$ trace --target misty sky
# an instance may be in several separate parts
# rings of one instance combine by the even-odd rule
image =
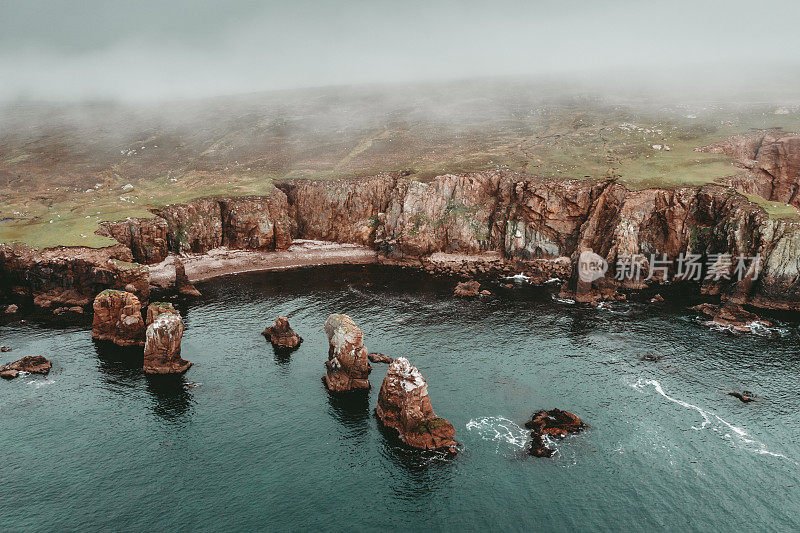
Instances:
[[[648,69],[668,76],[672,68],[720,65],[743,76],[752,65],[800,64],[800,2],[795,0],[725,1],[564,0],[426,1],[339,0],[335,1],[286,0],[281,2],[246,0],[0,0],[0,99],[31,98],[55,99],[114,98],[141,100],[238,93],[305,86],[448,79],[500,75],[533,75],[581,71],[602,77],[605,69]]]

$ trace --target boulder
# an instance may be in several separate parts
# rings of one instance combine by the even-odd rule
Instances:
[[[472,280],[471,281],[461,282],[456,285],[454,292],[454,296],[465,297],[472,297],[480,295],[480,282]]]
[[[331,314],[323,327],[329,339],[329,352],[328,359],[325,364],[327,370],[324,380],[326,387],[333,392],[343,392],[357,390],[365,390],[370,388],[368,377],[371,369],[366,348],[363,344],[363,332],[348,315],[340,314]]]
[[[0,352],[4,353],[12,351],[12,348],[11,348],[7,346],[4,346],[0,347]]]
[[[0,367],[0,376],[4,379],[12,379],[18,377],[20,372],[24,372],[42,374],[47,375],[52,367],[51,362],[42,356],[27,356],[7,365]]]
[[[417,368],[411,365],[406,358],[398,356],[390,366],[380,388],[376,413],[383,425],[397,431],[400,440],[412,447],[427,450],[445,449],[453,453],[457,453],[454,428],[446,419],[438,417],[433,411],[427,388],[427,383]]]
[[[151,324],[147,327],[144,354],[143,370],[149,374],[179,374],[188,370],[192,363],[181,358],[181,342],[184,328],[183,323],[179,315],[173,312],[166,312],[157,316]]]
[[[146,316],[146,326],[151,325],[158,316],[164,313],[171,313],[179,315],[178,311],[174,307],[172,303],[166,302],[151,302],[147,309]]]
[[[275,348],[282,349],[296,349],[302,342],[302,337],[295,333],[292,329],[289,324],[288,318],[284,317],[278,317],[275,321],[273,325],[268,327],[261,334],[268,338]]]
[[[120,346],[144,345],[143,335],[145,326],[141,311],[141,305],[139,299],[133,294],[123,291],[108,289],[98,294],[94,301],[93,307],[94,311],[92,335],[94,339],[110,341]]]
[[[532,440],[528,451],[532,455],[538,457],[551,457],[555,451],[546,445],[546,438],[562,438],[570,434],[578,433],[586,427],[580,418],[572,413],[558,409],[553,409],[548,411],[542,410],[535,412],[532,416],[531,420],[525,424],[525,427],[532,430],[531,434]]]
[[[18,312],[18,306],[14,304],[11,304],[6,307],[4,312],[6,313],[4,314],[14,314]]]
[[[380,363],[391,364],[394,360],[390,357],[380,353],[370,353],[368,356],[369,360],[374,363]]]

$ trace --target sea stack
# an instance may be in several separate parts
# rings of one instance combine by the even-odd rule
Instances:
[[[188,370],[192,363],[181,358],[181,343],[184,327],[180,317],[177,313],[168,312],[158,315],[152,323],[147,327],[144,354],[143,370],[149,374],[179,374]]]
[[[276,349],[289,350],[296,349],[302,342],[303,338],[293,331],[289,324],[288,317],[278,317],[272,326],[267,327],[262,334],[267,337]]]
[[[93,321],[92,337],[99,340],[106,340],[122,346],[144,345],[143,336],[145,325],[142,317],[140,301],[133,293],[117,290],[107,289],[98,294],[95,299],[93,305],[94,314]]]
[[[325,364],[327,370],[324,380],[326,387],[333,392],[344,392],[356,390],[365,390],[370,388],[368,377],[371,370],[367,350],[363,343],[363,332],[348,315],[340,314],[331,314],[327,320],[324,326],[329,342],[329,351],[328,360]]]
[[[179,257],[175,256],[174,258],[175,274],[175,288],[178,293],[184,296],[201,296],[200,292],[190,281],[185,271],[185,267],[182,261]]]
[[[405,357],[397,357],[389,367],[387,375],[384,379],[380,389],[376,411],[377,416],[384,425],[397,431],[400,439],[409,446],[426,450],[445,449],[453,453],[457,452],[454,427],[445,419],[438,417],[433,411],[427,388],[427,383],[417,368],[411,365]]]
[[[146,327],[152,324],[158,316],[164,313],[171,313],[179,315],[178,311],[174,307],[172,303],[166,302],[151,302],[147,309],[146,316]]]

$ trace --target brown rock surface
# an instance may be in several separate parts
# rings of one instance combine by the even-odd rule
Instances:
[[[223,240],[225,245],[232,248],[274,250],[284,250],[291,244],[293,220],[289,215],[289,203],[284,192],[276,188],[270,195],[266,196],[234,198],[220,200],[223,220]]]
[[[752,332],[753,328],[759,326],[768,327],[773,325],[768,321],[760,318],[756,315],[742,308],[741,306],[731,302],[726,302],[724,305],[718,305],[705,303],[692,307],[691,309],[711,318],[710,322],[718,326],[728,328],[738,332],[747,333]]]
[[[190,282],[185,270],[185,267],[182,261],[179,257],[175,256],[174,258],[175,274],[175,288],[178,293],[185,296],[193,296],[191,297],[201,296],[200,291],[196,289],[192,283]]]
[[[369,360],[374,363],[378,363],[391,364],[394,360],[390,357],[380,353],[369,353],[368,356]]]
[[[432,408],[426,382],[416,367],[412,366],[406,358],[398,357],[390,366],[380,388],[376,413],[381,422],[386,426],[395,430],[402,441],[410,446],[426,450],[446,449],[453,453],[457,452],[457,443],[454,439],[455,433],[453,426],[446,419],[436,416]]]
[[[142,316],[140,300],[133,294],[123,291],[108,289],[98,294],[93,303],[94,311],[92,337],[99,340],[106,340],[122,346],[144,345],[144,337],[145,325]]]
[[[454,295],[460,297],[472,297],[480,295],[480,282],[472,280],[471,281],[459,282],[456,286],[454,290]]]
[[[143,370],[149,374],[179,374],[187,371],[192,363],[181,358],[181,342],[184,328],[182,320],[178,314],[168,311],[157,316],[153,322],[147,327],[144,354]]]
[[[331,314],[323,327],[329,339],[329,352],[328,359],[325,364],[327,370],[324,381],[329,391],[336,392],[344,392],[356,390],[365,390],[370,388],[368,377],[371,370],[367,350],[363,343],[363,332],[348,315],[340,314]]]
[[[525,424],[525,427],[532,430],[531,435],[532,439],[531,444],[529,449],[529,453],[537,457],[551,457],[555,451],[546,446],[546,438],[550,437],[555,438],[562,438],[570,434],[578,433],[586,427],[580,418],[572,413],[556,409],[548,411],[542,410],[534,413],[530,421]]]
[[[152,324],[158,316],[164,313],[172,313],[178,315],[180,314],[174,307],[172,303],[166,302],[152,302],[147,306],[145,325],[148,326]]]
[[[26,356],[12,363],[0,367],[0,377],[7,379],[12,379],[18,376],[20,372],[25,372],[41,374],[48,374],[52,367],[51,363],[45,358],[41,356]]]
[[[267,327],[262,334],[269,339],[273,346],[279,349],[296,349],[302,342],[302,337],[295,333],[292,329],[289,324],[288,318],[284,317],[278,317],[274,322],[272,326]]]

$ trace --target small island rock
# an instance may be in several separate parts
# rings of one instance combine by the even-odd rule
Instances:
[[[329,352],[328,359],[325,364],[327,370],[324,380],[326,387],[333,392],[342,392],[369,389],[370,385],[368,378],[371,369],[366,348],[363,344],[363,332],[348,315],[340,314],[331,314],[323,327],[329,339]]]
[[[98,294],[93,303],[94,314],[93,321],[92,337],[99,340],[108,340],[120,346],[144,345],[143,336],[145,326],[141,311],[141,305],[139,299],[133,294],[128,292],[108,289]]]
[[[531,435],[532,439],[530,447],[528,451],[532,455],[538,457],[551,457],[555,451],[546,446],[546,437],[562,438],[570,434],[578,433],[586,427],[580,418],[572,413],[558,409],[553,409],[548,411],[542,410],[535,412],[532,416],[531,420],[525,424],[525,428],[532,429]]]
[[[302,342],[303,338],[293,331],[289,324],[288,317],[278,317],[275,321],[272,326],[267,327],[261,334],[268,338],[275,348],[282,349],[296,349]]]
[[[167,312],[157,316],[153,322],[147,327],[145,344],[143,370],[149,374],[179,374],[187,371],[192,363],[181,358],[181,342],[184,328],[182,320],[177,313]]]
[[[0,376],[4,379],[12,379],[18,377],[20,372],[25,372],[41,374],[47,375],[52,367],[51,362],[42,356],[27,356],[7,365],[0,367]]]
[[[445,449],[453,453],[457,452],[454,427],[445,419],[439,417],[434,413],[428,393],[427,384],[418,369],[410,364],[406,358],[398,356],[390,366],[380,388],[376,413],[379,419],[384,425],[397,431],[400,439],[409,446],[426,450]]]

